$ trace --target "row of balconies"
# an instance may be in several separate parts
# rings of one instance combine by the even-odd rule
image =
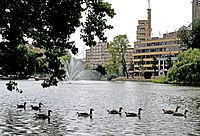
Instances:
[[[155,55],[162,54],[160,55],[167,54],[165,55],[173,54],[177,54],[180,52],[177,50],[173,51],[169,51],[161,52],[148,52],[138,53],[134,53],[133,56],[140,56],[151,55]]]

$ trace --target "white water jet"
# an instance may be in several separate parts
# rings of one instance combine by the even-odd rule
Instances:
[[[94,70],[90,70],[84,69],[84,65],[82,61],[79,60],[72,57],[70,61],[63,61],[65,72],[66,70],[66,75],[65,79],[66,81],[70,81],[71,84],[71,81],[78,80],[96,80],[100,79],[100,73],[98,73],[98,72]]]

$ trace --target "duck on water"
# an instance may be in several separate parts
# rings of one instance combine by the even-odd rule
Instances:
[[[112,110],[107,110],[109,114],[117,114],[121,115],[122,113],[122,109],[124,108],[120,107],[119,110],[114,110],[116,109]]]
[[[177,106],[175,110],[170,110],[162,109],[165,115],[166,114],[173,114],[174,112],[178,112],[178,110],[180,107],[181,106]]]
[[[50,117],[50,113],[53,111],[49,110],[48,109],[48,114],[42,113],[35,113],[35,114],[36,119],[43,119],[43,120],[51,118]]]
[[[125,111],[126,117],[140,117],[141,115],[141,111],[144,109],[140,108],[138,109],[138,113],[130,112],[126,112]]]
[[[36,110],[36,111],[41,109],[42,104],[43,105],[40,101],[39,106],[35,106],[31,105],[32,110]]]
[[[92,117],[92,112],[95,111],[91,108],[89,113],[85,112],[79,113],[81,112],[77,112],[78,116],[87,117]]]

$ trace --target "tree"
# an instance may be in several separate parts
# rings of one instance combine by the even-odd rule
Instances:
[[[125,34],[123,35],[119,35],[114,38],[113,42],[110,43],[109,51],[111,54],[111,61],[116,62],[116,64],[120,64],[122,68],[122,73],[124,77],[126,75],[127,79],[128,78],[127,63],[126,65],[125,55],[128,48],[129,47],[130,47],[128,39],[126,35]]]
[[[144,63],[145,63],[143,59],[143,55],[141,59],[139,62],[140,72],[139,76],[142,74],[140,73],[144,74]]]
[[[119,74],[119,63],[117,63],[116,59],[117,58],[113,56],[112,59],[113,60],[110,60],[108,64],[105,64],[105,67],[108,75],[114,75],[118,76]]]
[[[198,18],[197,18],[193,21],[192,26],[192,33],[191,31],[192,39],[192,46],[190,47],[196,48],[200,48],[200,37],[199,39],[200,35],[200,17]]]
[[[154,71],[154,78],[155,76],[157,68],[158,70],[157,64],[158,66],[158,61],[155,55],[153,58],[153,62],[152,67]]]
[[[107,74],[105,69],[102,65],[98,65],[96,69],[95,70],[100,73],[100,74],[104,76],[105,75]]]
[[[15,78],[23,79],[24,78],[28,78],[33,74],[34,74],[36,67],[38,67],[39,64],[38,57],[40,57],[40,54],[28,49],[24,46],[23,45],[19,45],[16,49],[16,50],[13,55],[16,55],[16,58],[13,58],[13,60],[10,60],[9,56],[6,56],[8,55],[2,53],[0,57],[0,62],[1,62],[0,66],[2,69],[2,74],[5,75],[19,75]],[[18,64],[19,65],[14,65],[14,64]],[[11,64],[7,63],[10,62]]]
[[[171,57],[171,53],[170,53],[167,58],[166,61],[167,65],[167,69],[171,68],[173,65],[173,61]]]
[[[200,48],[200,38],[199,40],[200,34],[200,16],[199,18],[197,18],[194,20],[193,20],[192,24],[188,25],[190,26],[184,26],[180,28],[179,29],[177,33],[177,37],[181,39],[182,42],[183,40],[184,46],[185,48],[183,49],[188,49],[189,47],[196,48]]]
[[[131,74],[132,77],[134,76],[134,67],[136,67],[134,66],[134,62],[132,61],[130,62],[129,67],[128,69],[130,74]],[[131,73],[130,72],[131,72]]]
[[[183,26],[180,28],[179,29],[177,33],[177,37],[182,41],[183,41],[184,44],[181,46],[182,51],[187,50],[191,45],[192,43],[191,39],[192,41],[191,36],[191,25],[187,26]]]
[[[87,64],[84,66],[85,71],[86,70],[92,70],[92,69],[91,65]]]
[[[200,84],[200,71],[199,73],[200,65],[200,49],[193,49],[191,48],[186,51],[179,54],[178,57],[178,62],[174,63],[174,65],[168,70],[167,74],[167,78],[168,82],[182,83],[195,84]]]
[[[0,2],[0,33],[2,36],[3,41],[1,41],[0,46],[0,53],[4,55],[0,56],[8,58],[4,65],[7,65],[14,68],[10,71],[6,71],[10,74],[11,73],[17,75],[19,73],[13,69],[21,63],[21,61],[13,61],[19,58],[19,54],[23,55],[24,53],[16,52],[19,45],[25,45],[31,37],[33,41],[33,45],[40,48],[44,50],[45,62],[48,65],[45,73],[49,75],[50,79],[48,80],[47,87],[51,85],[51,82],[58,80],[62,80],[65,76],[65,72],[62,68],[62,64],[59,58],[65,54],[65,49],[70,49],[75,55],[78,51],[74,41],[70,41],[70,36],[75,32],[77,28],[81,27],[81,37],[87,46],[91,46],[96,44],[95,39],[105,42],[106,38],[104,37],[104,33],[106,29],[111,29],[112,26],[106,24],[106,17],[110,17],[112,18],[115,14],[110,4],[101,0],[35,0],[21,0],[9,1],[5,0]],[[84,23],[82,18],[83,12],[86,17]]]
[[[134,71],[134,62],[132,60],[129,65],[129,69],[127,70]]]

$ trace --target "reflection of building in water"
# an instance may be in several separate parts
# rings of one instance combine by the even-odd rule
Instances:
[[[192,5],[192,20],[193,20],[198,17],[200,17],[200,0],[193,0]]]

